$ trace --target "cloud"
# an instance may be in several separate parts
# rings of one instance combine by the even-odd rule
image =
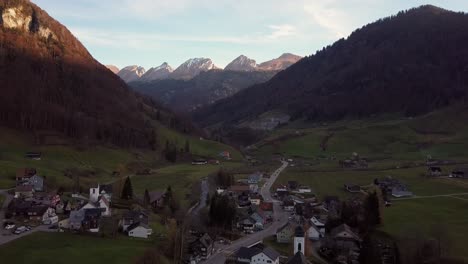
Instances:
[[[269,28],[274,31],[269,35],[266,37],[269,39],[277,39],[285,37],[292,36],[297,34],[297,29],[293,26],[288,24],[285,24],[281,25],[270,25]]]
[[[311,16],[314,21],[319,25],[329,31],[333,36],[338,38],[345,37],[351,32],[353,23],[350,23],[352,20],[351,14],[348,13],[341,9],[340,9],[338,1],[334,0],[321,0],[319,1],[311,0],[309,1],[305,1],[304,6],[304,11]]]

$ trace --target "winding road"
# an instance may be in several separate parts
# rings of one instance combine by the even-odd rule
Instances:
[[[202,263],[206,264],[216,264],[225,263],[226,259],[226,256],[230,255],[236,251],[241,247],[246,247],[251,245],[266,238],[275,234],[277,229],[288,222],[288,213],[283,210],[280,205],[280,202],[272,198],[270,189],[283,170],[287,168],[288,162],[282,160],[282,166],[275,171],[266,182],[261,189],[260,193],[263,197],[265,201],[273,201],[274,209],[274,221],[270,226],[263,230],[259,232],[251,234],[234,241],[229,245],[225,245],[215,248],[215,253],[209,258]]]

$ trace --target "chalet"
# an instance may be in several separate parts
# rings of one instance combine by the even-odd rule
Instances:
[[[146,238],[152,234],[152,230],[148,225],[138,222],[128,226],[127,231],[129,237]]]
[[[260,194],[256,193],[251,193],[250,196],[250,200],[251,204],[259,206],[258,205],[263,201],[263,197]]]
[[[26,153],[25,154],[25,158],[35,160],[41,160],[42,153],[40,152],[28,152]]]
[[[339,249],[340,248],[353,248],[361,242],[361,238],[355,233],[352,230],[348,225],[344,224],[343,224],[331,230],[331,231],[330,235],[335,242]]]
[[[90,232],[95,233],[99,232],[100,223],[100,219],[104,210],[105,209],[99,208],[88,208],[86,209],[82,209],[84,212],[84,220],[82,221],[82,225],[83,229]]]
[[[15,198],[21,198],[19,197],[26,198],[32,198],[34,193],[34,187],[31,185],[20,185],[15,188]]]
[[[69,221],[69,228],[72,230],[81,230],[83,221],[84,221],[85,217],[85,211],[83,210],[75,210],[70,212]]]
[[[265,222],[265,220],[258,212],[254,212],[254,213],[250,215],[250,217],[254,222],[254,229],[257,230],[263,230]]]
[[[152,207],[156,209],[159,208],[163,207],[164,205],[165,192],[157,191],[153,191],[149,193],[150,199],[150,203]]]
[[[190,244],[190,249],[189,247],[192,262],[198,263],[199,261],[204,260],[205,260],[210,257],[213,251],[214,246],[214,242],[212,238],[206,233],[201,236],[201,237],[197,238],[192,242]]]
[[[231,157],[231,153],[227,151],[222,151],[224,152],[219,153],[219,156],[225,159],[225,160],[229,160],[233,159]]]
[[[42,223],[46,225],[54,224],[58,223],[59,218],[58,217],[56,214],[55,209],[49,207],[46,211],[42,216]]]
[[[316,227],[320,229],[325,227],[325,224],[327,219],[326,215],[322,215],[324,216],[313,216],[310,220],[311,224]]]
[[[32,168],[21,168],[23,169],[18,169],[16,172],[16,180],[17,184],[21,184],[29,180],[32,176],[36,175],[37,172],[36,169]]]
[[[145,212],[139,211],[133,211],[133,210],[127,212],[123,214],[122,219],[121,219],[119,224],[122,228],[123,231],[127,231],[128,227],[133,224],[136,223],[142,223],[146,225],[148,225],[148,216]]]
[[[264,202],[263,200],[260,204],[259,208],[261,212],[264,217],[264,219],[268,221],[269,220],[273,219],[273,203],[271,202]]]
[[[429,167],[428,168],[428,175],[432,177],[438,177],[442,175],[442,171],[441,167],[431,166]]]
[[[236,252],[235,257],[238,263],[273,264],[279,264],[279,260],[280,254],[271,247],[266,247],[262,244],[258,244],[251,247],[242,247]]]
[[[292,241],[292,238],[294,234],[294,228],[291,223],[286,223],[286,224],[279,228],[276,232],[276,239],[277,243],[281,243],[288,244]]]
[[[253,233],[255,228],[255,221],[249,217],[248,217],[244,219],[239,223],[239,226],[242,230],[243,232],[248,233]]]
[[[361,192],[361,187],[359,185],[351,184],[345,184],[344,186],[345,190],[349,191],[347,192],[356,193]]]
[[[33,206],[29,208],[26,210],[26,214],[30,220],[38,221],[42,221],[43,215],[45,214],[49,207],[47,206],[42,205],[38,206]]]
[[[288,199],[283,202],[283,209],[286,211],[294,211],[295,205],[293,200],[289,199]]]
[[[40,192],[44,190],[44,178],[40,176],[36,175],[32,175],[34,176],[30,177],[26,184],[26,185],[30,185],[33,186],[35,192]]]
[[[316,241],[320,240],[323,236],[323,235],[318,228],[312,225],[312,227],[311,225],[307,231],[307,237],[311,240]]]
[[[306,186],[299,186],[299,188],[297,190],[298,193],[306,194],[307,193],[312,193],[312,191],[310,187]]]
[[[192,165],[205,165],[209,163],[204,159],[196,159],[192,161]]]
[[[468,178],[468,168],[455,168],[450,175],[451,178]]]
[[[248,176],[248,183],[251,184],[258,184],[262,178],[263,176],[263,174],[259,172],[252,174]]]

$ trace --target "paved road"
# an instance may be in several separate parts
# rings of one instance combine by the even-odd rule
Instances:
[[[273,200],[272,196],[270,191],[271,187],[274,183],[283,170],[287,168],[288,162],[282,160],[282,166],[273,173],[261,189],[261,194],[265,201],[274,201],[274,222],[270,226],[263,230],[259,232],[248,235],[242,238],[232,242],[233,243],[229,245],[225,245],[215,249],[216,253],[213,254],[210,258],[203,262],[205,264],[216,264],[225,263],[226,257],[227,256],[233,253],[241,247],[245,246],[249,246],[255,243],[275,234],[277,229],[283,225],[288,221],[288,213],[283,211],[280,205],[279,201]]]

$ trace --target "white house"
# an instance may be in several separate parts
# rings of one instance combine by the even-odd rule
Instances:
[[[322,234],[321,233],[316,227],[312,226],[307,230],[307,236],[310,240],[317,241],[321,238],[322,238]]]
[[[325,227],[325,223],[320,220],[315,216],[313,216],[310,220],[313,225],[318,228],[320,228]]]
[[[128,234],[129,237],[146,238],[152,234],[152,229],[147,226],[147,225],[140,223],[136,223],[131,225],[127,228]]]
[[[236,254],[236,258],[238,263],[263,264],[279,264],[279,260],[280,254],[276,251],[270,247],[266,247],[262,244],[258,244],[249,248],[245,247],[241,247]]]
[[[299,193],[311,193],[312,191],[310,187],[306,186],[300,186],[297,191]]]

